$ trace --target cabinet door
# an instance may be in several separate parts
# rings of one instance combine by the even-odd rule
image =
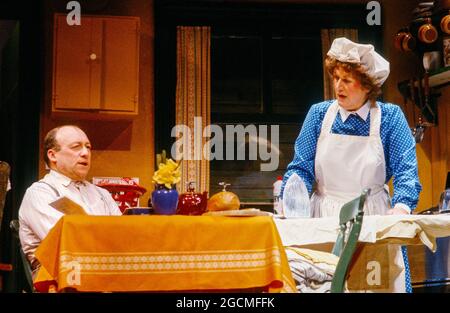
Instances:
[[[110,111],[137,112],[138,99],[139,51],[139,18],[124,17],[103,18],[103,64],[102,97],[102,109]]]
[[[102,46],[101,23],[99,20],[83,16],[81,25],[68,25],[66,21],[66,15],[55,15],[54,49],[53,88],[53,105],[54,109],[100,109],[100,100],[101,50]]]
[[[138,110],[139,66],[139,17],[128,17],[82,16],[81,25],[68,26],[65,14],[55,14],[53,83],[53,110],[57,112],[91,110],[101,113],[114,113],[137,114]]]

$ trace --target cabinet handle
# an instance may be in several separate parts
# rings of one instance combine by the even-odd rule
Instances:
[[[91,53],[89,57],[91,61],[92,60],[96,60],[97,56],[95,53]]]

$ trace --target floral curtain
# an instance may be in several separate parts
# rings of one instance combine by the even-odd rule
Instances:
[[[353,41],[358,41],[358,33],[357,29],[336,28],[336,29],[321,29],[322,53],[323,59],[324,61],[334,39],[341,37],[345,37]],[[334,99],[334,94],[333,81],[329,76],[325,68],[325,64],[323,64],[323,70],[324,92],[324,100]]]
[[[210,27],[196,27],[177,26],[177,74],[176,97],[176,125],[186,125],[190,132],[190,136],[185,136],[185,133],[176,140],[182,139],[183,149],[189,149],[188,158],[184,155],[181,167],[181,181],[178,188],[184,193],[188,181],[196,181],[196,191],[200,192],[205,191],[209,191],[209,177],[210,173],[209,154],[204,155],[204,150],[207,154],[210,149],[203,149],[207,144],[207,138],[203,138],[203,128],[210,124],[210,97],[211,93],[210,88],[210,42],[211,32]]]

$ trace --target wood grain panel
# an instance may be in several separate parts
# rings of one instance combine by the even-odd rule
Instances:
[[[439,201],[440,195],[445,187],[445,181],[448,169],[447,164],[448,155],[447,150],[447,143],[449,134],[447,128],[446,114],[448,110],[448,94],[444,94],[439,98],[438,117],[438,126],[431,129],[432,137],[432,175],[433,181],[432,202],[436,205]]]
[[[54,107],[58,109],[69,109],[74,108],[89,109],[98,104],[91,104],[90,99],[90,78],[90,63],[89,55],[91,51],[91,42],[92,20],[89,18],[83,18],[83,24],[70,26],[66,23],[66,15],[55,15],[54,48],[54,56],[53,87],[54,93],[53,95]]]
[[[89,79],[90,109],[99,109],[101,106],[101,91],[102,69],[102,58],[104,53],[103,49],[102,22],[99,18],[91,18],[92,28],[91,26],[90,47],[89,58],[90,66],[90,70],[88,78]]]
[[[115,111],[137,111],[138,95],[138,72],[139,50],[139,39],[138,32],[139,22],[138,18],[103,18],[104,47],[103,52],[103,64],[102,99],[103,109]]]

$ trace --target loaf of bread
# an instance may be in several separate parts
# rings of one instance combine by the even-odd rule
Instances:
[[[208,201],[207,206],[207,210],[210,211],[214,211],[235,210],[239,210],[240,206],[240,201],[237,195],[231,192],[227,191],[222,191],[213,195]]]

